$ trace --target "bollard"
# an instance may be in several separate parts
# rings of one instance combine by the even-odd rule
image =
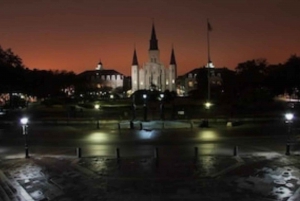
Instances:
[[[97,129],[101,128],[100,127],[100,124],[98,119],[97,121]]]
[[[156,147],[154,151],[155,165],[157,168],[159,165],[159,159],[158,148]]]
[[[290,144],[286,144],[286,155],[290,155]]]
[[[158,150],[157,146],[154,151],[154,158],[157,159],[159,158]]]
[[[118,130],[121,130],[121,126],[119,122],[118,125]]]
[[[81,149],[82,148],[78,147],[76,149],[77,158],[81,158]]]
[[[116,148],[116,154],[117,160],[119,163],[120,157],[120,149],[118,148]]]
[[[233,155],[236,156],[238,155],[238,146],[235,146],[233,151]]]
[[[140,123],[140,130],[144,129],[143,128],[143,126],[141,122]]]
[[[193,121],[191,120],[190,122],[191,128],[192,130],[194,126],[193,125]]]
[[[25,158],[30,158],[29,155],[29,148],[27,146],[25,149]]]
[[[134,125],[133,121],[130,121],[130,129],[134,129]]]
[[[198,147],[195,147],[194,150],[194,155],[196,161],[198,157]]]

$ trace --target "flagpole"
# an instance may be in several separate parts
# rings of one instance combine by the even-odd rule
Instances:
[[[209,36],[210,28],[209,19],[207,19],[207,38],[208,52],[208,65],[210,62],[210,43]]]
[[[207,38],[208,52],[208,56],[207,71],[208,87],[207,92],[208,90],[207,95],[207,102],[211,101],[210,100],[210,62],[211,64],[210,56],[210,45],[209,34],[211,27],[210,29],[209,19],[207,19]]]

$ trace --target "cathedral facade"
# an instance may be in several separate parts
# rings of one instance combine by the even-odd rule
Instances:
[[[137,53],[135,48],[134,50],[133,59],[131,69],[132,92],[139,90],[156,90],[163,91],[167,90],[172,91],[176,91],[176,85],[175,81],[177,76],[177,66],[173,46],[171,52],[170,62],[168,67],[164,66],[160,59],[160,52],[158,46],[158,41],[156,35],[154,24],[152,26],[152,31],[150,41],[150,46],[148,52],[148,61],[144,63],[141,67],[138,62]]]

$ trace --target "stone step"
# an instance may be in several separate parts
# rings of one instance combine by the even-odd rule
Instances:
[[[10,185],[6,182],[1,179],[0,184],[0,185],[2,189],[3,195],[6,195],[3,197],[7,197],[10,199],[8,200],[13,200],[15,196],[13,195],[16,194],[12,191],[16,190]]]
[[[7,195],[5,191],[2,187],[2,185],[0,182],[0,200],[3,201],[1,200],[6,201],[10,201],[11,200],[8,195]]]

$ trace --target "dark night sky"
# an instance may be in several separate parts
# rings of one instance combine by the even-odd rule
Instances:
[[[216,67],[227,67],[234,70],[238,63],[251,59],[264,58],[271,64],[282,63],[293,54],[299,55],[300,49],[300,22],[300,0],[145,0],[10,0],[0,0],[0,45],[5,49],[10,48],[23,59],[24,63],[28,68],[69,70],[77,73],[87,70],[93,70],[100,59],[106,69],[114,69],[126,75],[130,75],[133,50],[135,44],[140,65],[148,60],[148,52],[152,21],[154,18],[162,63],[169,65],[171,48],[173,43],[178,66],[178,74],[180,75],[207,63],[207,50],[206,21],[208,17],[214,30],[210,32],[211,44],[211,54],[212,60]]]

